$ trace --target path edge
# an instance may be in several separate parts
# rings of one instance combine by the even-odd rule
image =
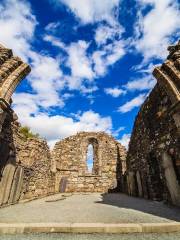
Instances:
[[[134,223],[125,224],[111,223],[113,224],[99,223],[0,223],[0,235],[7,234],[15,234],[38,233],[116,233],[120,234],[135,233],[167,233],[180,232],[180,223],[178,222],[175,222],[171,223],[146,223],[132,224]]]

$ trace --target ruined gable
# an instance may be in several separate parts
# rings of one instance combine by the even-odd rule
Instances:
[[[125,167],[124,161],[126,153],[125,148],[120,145],[114,138],[102,132],[94,133],[96,132],[81,132],[76,135],[67,138],[57,143],[52,153],[53,165],[53,169],[56,173],[56,191],[79,192],[106,192],[113,189],[117,188],[120,182],[120,178],[122,173],[122,161],[123,163],[123,171]],[[92,173],[88,173],[87,162],[87,152],[89,144],[92,144],[94,151],[94,160],[93,164]],[[66,185],[63,190],[63,184]]]

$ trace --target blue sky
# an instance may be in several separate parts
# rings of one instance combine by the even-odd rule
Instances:
[[[58,140],[81,131],[104,131],[111,134],[127,146],[132,129],[134,120],[140,106],[155,83],[151,73],[154,65],[161,64],[167,56],[167,46],[175,43],[178,39],[180,31],[180,2],[175,0],[43,0],[0,0],[0,42],[6,46],[13,49],[14,53],[30,64],[32,69],[31,73],[18,87],[13,97],[13,108],[17,113],[22,124],[30,126],[33,131],[39,133],[42,137],[46,138],[51,146]]]

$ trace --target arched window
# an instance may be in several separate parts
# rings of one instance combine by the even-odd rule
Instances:
[[[94,152],[93,145],[91,144],[88,145],[87,154],[87,167],[88,173],[92,173],[94,158]]]

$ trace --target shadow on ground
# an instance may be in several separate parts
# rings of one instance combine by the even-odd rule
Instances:
[[[109,194],[105,193],[100,195],[102,196],[102,201],[99,201],[95,203],[105,204],[122,208],[140,211],[141,212],[151,214],[155,216],[161,217],[180,222],[180,208],[174,206],[170,206],[161,202],[143,199],[141,198],[127,196],[126,194],[113,193]]]

